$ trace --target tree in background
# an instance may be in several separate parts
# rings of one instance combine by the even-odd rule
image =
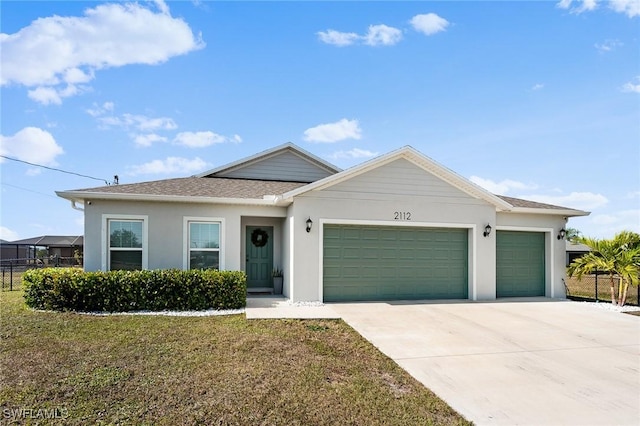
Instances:
[[[565,236],[566,240],[572,243],[576,243],[578,239],[579,239],[583,237],[581,231],[577,230],[579,229],[568,227],[570,228],[566,228],[566,232]]]
[[[597,271],[607,273],[610,279],[611,297],[613,304],[623,306],[626,300],[629,285],[638,285],[640,270],[640,234],[628,231],[622,231],[612,239],[597,239],[585,237],[580,237],[575,240],[590,247],[591,251],[572,262],[567,271],[568,275],[581,279],[583,275],[592,274]],[[618,297],[616,300],[615,276],[620,278],[618,289]]]

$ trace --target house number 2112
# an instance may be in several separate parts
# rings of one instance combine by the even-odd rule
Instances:
[[[411,212],[401,211],[395,211],[394,214],[394,220],[401,220],[410,221],[411,219]]]

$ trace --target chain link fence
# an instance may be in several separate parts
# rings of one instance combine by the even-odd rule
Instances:
[[[584,275],[580,281],[575,278],[569,277],[565,279],[566,294],[569,299],[579,300],[608,302],[611,303],[611,281],[609,275],[599,273],[592,275]],[[630,286],[628,290],[627,297],[625,304],[639,306],[639,298],[640,286]],[[620,282],[619,277],[614,277],[614,290],[616,299],[618,299],[618,289]]]
[[[74,257],[60,257],[52,256],[48,258],[40,258],[2,259],[0,262],[0,270],[2,278],[2,283],[1,287],[2,291],[10,291],[22,289],[22,277],[25,271],[36,268],[53,267],[77,267],[82,266],[80,260]]]

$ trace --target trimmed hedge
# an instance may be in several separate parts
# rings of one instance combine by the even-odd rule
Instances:
[[[46,268],[29,270],[23,276],[26,303],[30,308],[60,311],[109,312],[178,310],[237,309],[246,307],[246,276],[243,272],[233,271],[201,270],[180,270],[176,269],[162,270],[84,272],[76,268]]]

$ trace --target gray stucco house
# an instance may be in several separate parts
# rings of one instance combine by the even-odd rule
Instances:
[[[272,288],[272,268],[284,270],[284,295],[295,301],[434,299],[490,300],[499,297],[542,296],[564,298],[565,244],[560,235],[568,217],[589,215],[589,212],[508,197],[494,195],[408,146],[343,171],[293,144],[285,144],[192,177],[56,192],[72,202],[73,207],[85,210],[84,270],[105,270],[121,268],[212,268],[247,271],[249,290],[264,291]]]

